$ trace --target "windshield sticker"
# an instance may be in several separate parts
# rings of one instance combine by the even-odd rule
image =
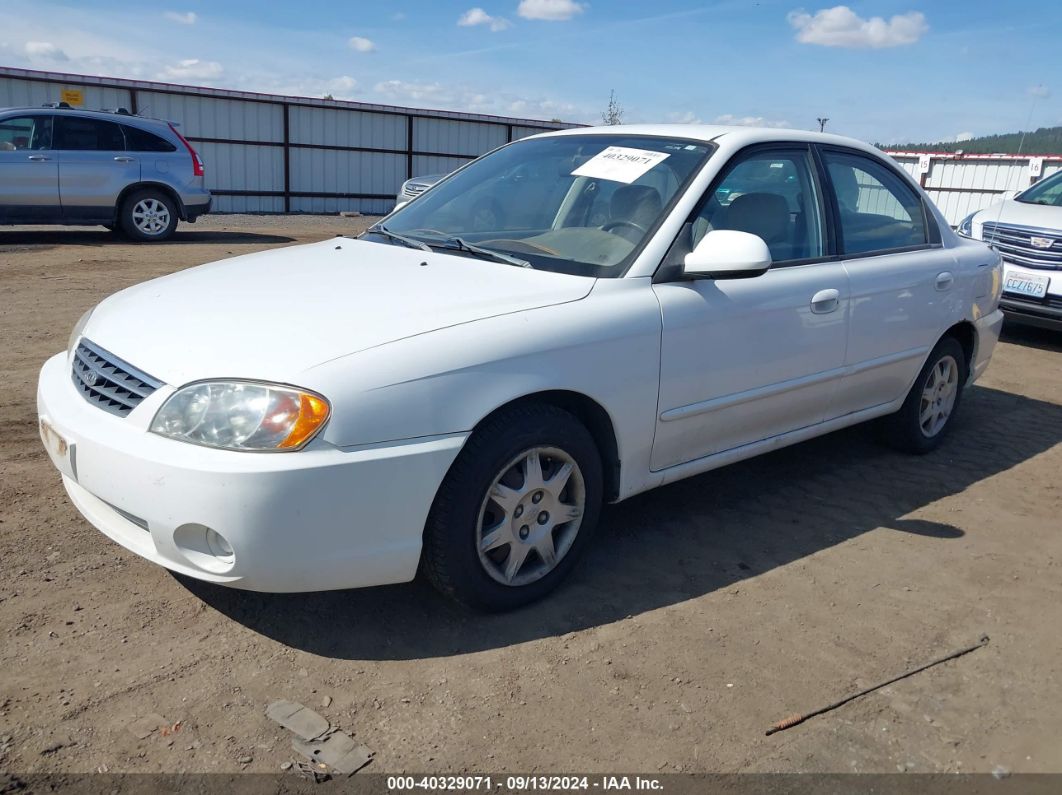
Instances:
[[[609,146],[572,172],[572,176],[580,176],[597,179],[601,179],[630,184],[669,157],[669,154],[654,151],[615,146]]]

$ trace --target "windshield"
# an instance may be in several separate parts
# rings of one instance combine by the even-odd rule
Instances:
[[[606,277],[621,277],[681,190],[708,158],[713,147],[706,143],[662,137],[613,134],[559,136],[519,141],[480,158],[386,218],[380,231],[366,233],[367,238],[397,245],[413,241],[464,255],[571,274]]]
[[[1029,188],[1019,195],[1016,200],[1020,202],[1062,207],[1062,170]]]

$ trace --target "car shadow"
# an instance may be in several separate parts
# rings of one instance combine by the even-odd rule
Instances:
[[[1062,441],[1062,406],[976,385],[966,395],[962,412],[948,440],[935,452],[925,456],[902,455],[879,443],[872,426],[858,426],[654,490],[605,509],[594,548],[566,585],[536,605],[505,615],[477,615],[452,604],[419,580],[409,585],[295,595],[260,594],[238,591],[180,577],[185,587],[229,618],[291,647],[338,659],[408,659],[451,655],[515,644],[604,624],[700,596],[785,565],[878,528],[947,540],[963,536],[961,528],[906,516],[923,507],[1009,469]]]
[[[135,244],[128,238],[101,228],[86,229],[47,228],[39,231],[33,230],[0,231],[0,250],[16,247],[23,248],[54,247],[64,245],[106,246],[120,244],[128,245]],[[186,244],[232,243],[237,244],[277,244],[294,242],[295,238],[284,235],[254,232],[223,230],[198,230],[180,226],[170,239],[156,243],[135,243],[143,246]]]
[[[1009,320],[1004,323],[999,341],[1055,352],[1062,352],[1062,332],[1018,323]]]

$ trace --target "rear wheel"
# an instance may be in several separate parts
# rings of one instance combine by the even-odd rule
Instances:
[[[949,431],[960,406],[964,386],[967,379],[967,369],[965,353],[959,342],[952,337],[946,337],[937,344],[915,381],[901,409],[885,419],[882,426],[886,441],[901,450],[918,454],[926,453],[938,447]]]
[[[592,436],[575,417],[550,405],[529,405],[501,412],[473,434],[440,487],[425,529],[423,568],[430,581],[443,593],[467,605],[486,611],[509,610],[540,598],[558,586],[586,550],[600,512],[603,467]]]
[[[123,232],[135,241],[145,242],[162,241],[168,239],[176,229],[178,216],[175,204],[167,195],[158,190],[146,189],[133,193],[125,199],[120,211],[119,220]]]

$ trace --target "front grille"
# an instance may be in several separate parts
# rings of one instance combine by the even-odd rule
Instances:
[[[995,247],[1006,261],[1033,268],[1052,269],[1062,268],[1062,230],[1054,230],[1007,224],[987,222],[983,224],[982,238],[985,242]],[[1031,242],[1033,238],[1050,241],[1050,245],[1046,247],[1034,246]]]
[[[405,191],[404,191],[407,195],[416,196],[424,192],[430,186],[422,184],[412,184],[406,186]]]
[[[114,355],[83,338],[75,350],[72,369],[73,382],[86,400],[113,414],[123,417],[161,386],[162,382],[130,365]]]

